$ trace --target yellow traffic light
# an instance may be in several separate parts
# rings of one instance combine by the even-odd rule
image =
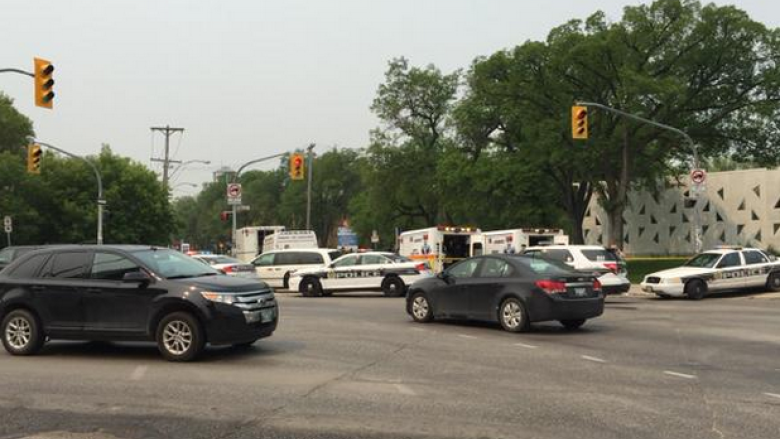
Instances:
[[[40,174],[40,170],[43,152],[39,144],[29,144],[27,151],[27,172],[35,174]]]
[[[55,95],[53,88],[55,82],[53,76],[54,67],[52,63],[46,60],[39,58],[34,58],[34,64],[35,100],[35,105],[41,107],[51,109],[53,108],[53,102]]]
[[[588,139],[588,111],[586,106],[572,106],[572,139]]]
[[[304,158],[303,154],[299,153],[293,153],[290,155],[289,166],[289,175],[292,180],[304,180]]]

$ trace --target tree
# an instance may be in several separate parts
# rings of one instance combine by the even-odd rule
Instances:
[[[20,113],[14,108],[12,99],[0,92],[0,153],[5,152],[11,152],[17,154],[22,154],[23,148],[27,145],[29,137],[34,135],[32,122],[25,116]]]

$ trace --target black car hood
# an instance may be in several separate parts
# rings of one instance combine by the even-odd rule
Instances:
[[[175,279],[170,281],[190,285],[202,289],[214,291],[233,292],[243,292],[264,290],[269,288],[266,283],[258,279],[252,279],[223,275],[207,276],[195,278],[181,279]]]

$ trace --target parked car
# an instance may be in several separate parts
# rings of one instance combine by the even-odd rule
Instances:
[[[541,257],[565,263],[579,271],[596,274],[601,284],[604,294],[617,294],[629,291],[631,284],[628,278],[627,264],[614,250],[609,250],[597,245],[550,245],[530,247],[524,250],[523,254],[535,257]]]
[[[331,249],[297,249],[268,251],[260,255],[251,262],[260,278],[272,287],[277,288],[290,289],[289,282],[291,273],[297,270],[324,267],[328,265],[342,254],[339,250]]]
[[[278,319],[278,307],[272,290],[262,281],[226,276],[200,262],[173,250],[142,246],[68,246],[42,249],[29,253],[11,264],[0,275],[0,332],[5,350],[14,355],[31,355],[39,351],[48,339],[155,341],[163,357],[172,361],[188,361],[197,357],[207,343],[214,345],[247,345],[274,332]]]
[[[769,255],[758,249],[750,248],[731,247],[712,250],[701,253],[688,260],[683,266],[648,274],[641,283],[642,290],[663,297],[686,297],[693,300],[700,300],[711,292],[734,291],[749,288],[764,288],[770,291],[780,291],[780,263],[774,255]]]
[[[198,253],[190,256],[209,265],[214,268],[230,276],[253,278],[258,278],[255,268],[252,264],[245,263],[237,259],[222,255]]]
[[[0,250],[0,271],[16,259],[29,252],[43,247],[41,246],[9,246]]]
[[[289,282],[290,289],[300,291],[302,295],[309,297],[317,296],[330,295],[334,292],[356,290],[381,290],[387,297],[399,297],[404,296],[408,285],[417,280],[432,276],[432,271],[425,261],[415,261],[393,253],[383,252],[367,252],[359,254],[348,254],[340,257],[327,266],[319,268],[299,269],[292,273]]]
[[[557,320],[568,329],[578,329],[588,320],[601,315],[604,309],[604,298],[599,280],[595,276],[576,271],[566,264],[551,260],[524,255],[496,255],[473,256],[452,266],[436,277],[421,280],[412,284],[407,295],[407,311],[415,321],[423,323],[439,318],[476,320],[498,322],[507,331],[518,332],[527,331],[532,323]]]

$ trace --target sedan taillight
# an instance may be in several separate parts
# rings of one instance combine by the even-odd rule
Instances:
[[[536,286],[543,290],[548,294],[557,294],[566,293],[567,290],[565,282],[550,280],[539,280],[535,282]]]
[[[593,283],[593,287],[592,287],[594,292],[601,292],[602,290],[602,286],[601,282],[597,279],[595,279]]]
[[[226,273],[230,273],[234,271],[234,266],[226,266],[221,269]]]

